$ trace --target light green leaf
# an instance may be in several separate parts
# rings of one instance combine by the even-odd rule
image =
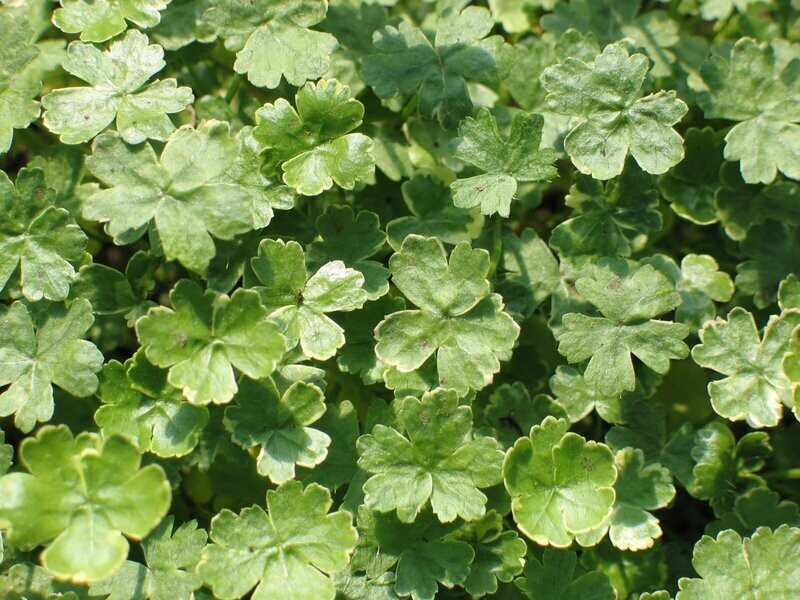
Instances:
[[[650,264],[672,280],[681,296],[681,303],[676,310],[676,320],[689,326],[695,331],[701,328],[705,322],[716,317],[716,308],[713,302],[726,302],[731,299],[734,289],[733,282],[728,274],[718,270],[718,265],[712,256],[706,255],[688,254],[682,259],[680,267],[667,255],[657,254],[643,260],[643,264]]]
[[[649,67],[649,60],[642,54],[630,55],[622,42],[607,45],[603,51],[591,64],[575,58],[568,58],[560,64],[546,69],[542,77],[548,93],[547,105],[556,112],[576,117],[579,122],[566,137],[564,147],[578,170],[595,178],[603,180],[613,178],[622,172],[626,157],[630,154],[645,172],[661,175],[684,158],[681,136],[672,128],[686,114],[688,107],[672,92],[660,92],[640,98],[640,91]]]
[[[180,280],[170,292],[170,299],[173,309],[157,306],[136,322],[136,332],[148,358],[153,364],[164,368],[169,367],[168,382],[182,390],[185,397],[194,404],[225,403],[230,401],[237,389],[233,371],[234,367],[252,378],[266,377],[272,373],[285,348],[285,339],[274,324],[265,320],[267,312],[255,291],[238,289],[230,297],[208,290],[203,292],[197,284],[188,280]]]
[[[254,287],[260,294],[271,318],[287,337],[290,349],[299,343],[304,354],[309,357],[324,360],[332,357],[345,342],[343,329],[325,314],[337,311],[348,312],[361,308],[367,300],[368,294],[363,288],[364,276],[356,270],[348,267],[340,260],[325,263],[311,276],[307,278],[303,248],[296,242],[266,239],[259,244],[258,255],[251,259],[252,279],[245,277],[245,284]]]
[[[260,87],[277,88],[283,76],[290,85],[299,87],[307,81],[321,77],[330,68],[330,56],[338,45],[335,36],[308,29],[324,20],[328,3],[324,0],[302,0],[291,2],[279,0],[211,0],[210,7],[203,15],[203,22],[224,38],[227,49],[238,53],[234,68],[236,72],[246,74],[251,83]]]
[[[469,117],[459,124],[459,137],[453,141],[454,156],[481,169],[487,174],[456,180],[451,184],[454,205],[461,208],[479,207],[482,214],[490,215],[495,213],[508,218],[511,202],[517,192],[517,181],[549,181],[558,175],[553,163],[556,158],[556,151],[550,148],[540,149],[543,121],[541,115],[517,112],[514,116],[507,139],[501,136],[495,117],[486,108],[482,108],[474,119]]]
[[[160,22],[160,11],[166,8],[171,0],[138,0],[134,2],[127,0],[60,0],[61,7],[53,12],[53,24],[66,33],[80,33],[80,39],[89,42],[102,42],[115,36],[127,28],[126,20],[131,22],[142,28],[153,27]]]
[[[784,525],[774,530],[760,527],[751,537],[743,538],[732,530],[723,531],[715,538],[705,536],[695,545],[692,564],[700,578],[680,578],[676,600],[720,600],[738,597],[761,597],[779,600],[789,600],[795,596],[800,583],[800,571],[797,567],[800,556],[800,529]]]
[[[7,532],[9,541],[24,547],[47,545],[41,557],[44,566],[58,577],[81,583],[97,581],[108,577],[122,565],[128,553],[128,543],[123,535],[136,539],[144,538],[165,515],[170,505],[170,487],[162,468],[152,464],[140,469],[141,457],[137,449],[123,437],[113,436],[104,440],[96,434],[82,433],[75,439],[66,426],[45,426],[33,437],[25,438],[20,449],[21,462],[30,473],[18,472],[0,477],[0,524]]]
[[[800,114],[800,80],[796,75],[800,66],[800,57],[789,61],[779,60],[774,46],[757,42],[749,38],[741,38],[731,50],[730,61],[715,54],[700,66],[703,88],[696,90],[698,104],[708,119],[725,119],[738,122],[727,134],[724,155],[727,160],[740,160],[743,180],[748,183],[771,183],[779,171],[792,179],[800,179]]]
[[[792,384],[785,376],[782,366],[783,357],[789,349],[790,333],[800,322],[800,312],[788,311],[780,316],[772,316],[764,330],[763,339],[759,334],[753,316],[741,307],[736,307],[729,313],[727,321],[720,318],[706,324],[699,333],[701,344],[693,348],[692,357],[697,364],[721,373],[727,377],[709,383],[708,389],[714,411],[732,421],[745,420],[753,428],[776,426],[781,419],[784,405],[793,406]]]
[[[271,378],[255,381],[243,377],[239,382],[239,388],[235,397],[236,404],[226,408],[224,422],[234,441],[245,448],[260,447],[257,462],[258,472],[278,485],[295,478],[295,465],[311,468],[325,460],[331,439],[326,433],[308,426],[318,420],[326,410],[323,393],[316,385],[296,381],[281,395]]]
[[[97,395],[104,404],[94,413],[94,419],[105,437],[116,434],[123,435],[135,442],[140,449],[166,458],[186,455],[194,449],[209,418],[208,410],[204,407],[187,403],[179,390],[167,384],[167,371],[157,368],[148,361],[143,352],[138,353],[124,365],[112,360],[105,364],[99,376],[100,382]]]
[[[503,476],[506,489],[511,497],[513,516],[518,528],[535,543],[562,548],[570,545],[576,536],[596,528],[610,515],[615,499],[614,484],[617,478],[613,456],[609,448],[603,444],[586,440],[577,434],[567,431],[568,426],[566,420],[547,417],[541,424],[533,427],[529,436],[521,437],[507,453],[503,466]]]
[[[682,340],[689,334],[689,328],[682,324],[658,320],[653,318],[675,308],[682,300],[667,277],[649,265],[634,267],[623,261],[601,260],[592,278],[584,277],[576,281],[576,289],[601,312],[601,318],[570,312],[563,317],[564,328],[558,335],[559,351],[569,362],[575,363],[590,359],[584,375],[588,384],[604,395],[608,396],[635,389],[635,374],[631,355],[635,356],[651,369],[662,374],[668,372],[670,359],[684,358],[690,350]]]
[[[440,386],[456,389],[463,395],[470,389],[480,389],[490,383],[502,360],[508,359],[514,342],[519,334],[519,327],[503,309],[501,296],[490,293],[487,278],[489,259],[487,251],[471,248],[467,242],[458,243],[448,259],[439,239],[408,235],[399,252],[392,256],[389,263],[394,283],[406,297],[421,309],[396,312],[388,316],[375,330],[377,342],[375,350],[380,360],[404,373],[415,371],[435,352]]]
[[[147,36],[136,30],[130,30],[121,40],[111,44],[108,51],[102,51],[92,44],[75,42],[69,45],[63,66],[66,71],[89,83],[92,87],[65,87],[56,89],[42,98],[44,110],[43,121],[49,130],[59,135],[64,144],[75,144],[85,142],[93,138],[116,119],[117,130],[124,141],[130,144],[138,144],[149,138],[164,141],[175,128],[167,114],[181,111],[195,99],[189,87],[177,87],[176,79],[157,80],[148,85],[147,81],[165,66],[162,47],[150,44]]]
[[[467,80],[490,84],[499,81],[505,74],[508,67],[508,49],[500,36],[488,36],[494,24],[489,11],[481,7],[467,7],[460,13],[448,8],[437,18],[435,40],[433,45],[421,30],[404,20],[398,27],[387,26],[374,34],[375,53],[364,57],[362,65],[362,77],[381,99],[404,98],[418,94],[420,114],[427,119],[436,119],[444,129],[454,129],[462,119],[471,114],[473,106],[467,87]]]
[[[652,547],[656,539],[662,536],[662,532],[659,521],[650,511],[663,508],[674,499],[675,492],[670,471],[658,464],[645,465],[645,458],[642,449],[626,448],[615,453],[615,461],[618,477],[614,486],[616,494],[613,510],[603,525],[596,529],[577,536],[581,545],[592,545],[600,541],[607,533],[613,545],[623,551],[639,551]]]
[[[588,415],[594,409],[603,420],[610,423],[622,422],[624,418],[623,409],[624,402],[620,394],[604,395],[588,385],[584,376],[574,368],[564,365],[559,365],[549,380],[549,386],[556,398],[564,408],[569,419],[572,423],[576,423]]]
[[[75,276],[75,266],[84,259],[87,237],[65,209],[54,206],[56,193],[46,185],[44,173],[38,169],[21,169],[14,184],[4,172],[0,171],[0,288],[5,287],[16,273],[19,279],[24,297],[32,301],[44,299],[57,301],[66,299]]]
[[[106,186],[87,197],[83,217],[104,223],[107,233],[112,236],[117,244],[129,244],[141,237],[149,228],[157,233],[166,258],[178,260],[189,269],[201,273],[208,265],[215,252],[213,237],[227,240],[254,228],[253,197],[250,189],[225,180],[227,170],[234,165],[239,151],[237,141],[231,136],[228,123],[207,120],[195,128],[184,126],[173,132],[158,159],[149,143],[136,146],[127,145],[115,133],[105,133],[95,140],[93,155],[86,159],[90,172]]]
[[[256,125],[252,135],[267,150],[265,154],[269,164],[282,169],[284,182],[302,195],[313,196],[331,188],[334,182],[344,189],[353,189],[357,182],[370,178],[374,173],[373,143],[366,135],[351,132],[361,124],[364,113],[364,105],[351,97],[349,88],[336,80],[324,80],[309,82],[298,91],[295,97],[296,110],[283,98],[261,107],[256,113]]]
[[[445,523],[460,517],[467,521],[483,517],[487,497],[478,489],[495,485],[501,481],[502,452],[494,439],[484,437],[468,440],[472,427],[472,412],[468,406],[458,406],[458,395],[449,389],[423,394],[422,400],[412,397],[404,398],[399,409],[399,418],[406,435],[386,425],[377,424],[371,433],[358,439],[359,467],[372,475],[364,485],[366,506],[381,512],[396,510],[400,521],[413,522],[429,500],[435,515]]]
[[[197,529],[197,523],[193,520],[184,523],[172,533],[174,517],[170,515],[141,543],[144,551],[146,566],[138,562],[126,561],[118,571],[110,578],[94,583],[89,590],[91,595],[102,594],[107,595],[106,600],[195,600],[194,591],[201,587],[202,582],[193,569],[200,559],[201,551],[206,546],[207,535],[204,529]]]
[[[289,600],[334,600],[335,588],[330,576],[347,565],[358,538],[349,513],[343,511],[329,512],[332,503],[328,490],[314,483],[305,488],[298,482],[291,481],[267,492],[266,501],[267,511],[256,505],[242,510],[239,516],[225,508],[212,519],[210,537],[212,541],[203,551],[197,572],[220,600],[233,600],[246,594],[255,587],[252,598],[258,600],[279,597]]]
[[[72,302],[68,308],[60,304],[53,304],[32,315],[23,303],[15,302],[9,307],[0,307],[0,385],[9,386],[0,396],[0,416],[15,415],[15,425],[23,432],[30,432],[37,422],[45,422],[51,419],[54,407],[52,385],[56,385],[74,396],[83,397],[93,394],[98,386],[97,372],[103,364],[103,356],[93,343],[82,339],[94,321],[89,303],[82,298]]]

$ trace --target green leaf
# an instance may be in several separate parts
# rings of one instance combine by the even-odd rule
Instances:
[[[39,49],[32,42],[34,33],[24,18],[13,16],[5,5],[5,12],[0,12],[0,34],[4,42],[4,51],[0,60],[0,154],[7,152],[11,146],[14,129],[24,129],[39,116],[39,103],[32,99],[38,95],[40,84],[27,81],[25,70],[39,54]]]
[[[490,293],[487,278],[490,257],[485,250],[471,248],[467,242],[461,242],[455,246],[448,261],[444,248],[438,239],[409,235],[398,252],[392,256],[389,263],[394,285],[419,309],[395,312],[379,324],[375,331],[377,342],[375,350],[380,360],[404,373],[415,371],[435,352],[440,385],[465,393],[470,389],[480,389],[490,383],[502,360],[508,359],[514,342],[519,334],[519,327],[503,309],[501,296]]]
[[[675,496],[675,492],[670,471],[658,464],[645,465],[645,458],[642,449],[626,448],[615,453],[615,461],[618,477],[615,486],[616,498],[613,510],[605,523],[596,529],[577,537],[581,545],[590,545],[599,541],[608,533],[610,541],[615,547],[625,551],[639,551],[652,547],[656,539],[661,537],[662,531],[659,521],[650,511],[663,508],[669,504]]]
[[[545,242],[530,228],[526,228],[518,235],[504,235],[502,260],[499,269],[501,276],[495,289],[504,297],[509,311],[519,322],[530,317],[533,313],[556,288],[560,282],[559,264]]]
[[[700,0],[700,13],[704,20],[722,20],[730,17],[732,12],[736,10],[743,13],[746,12],[750,5],[762,3],[765,0]]]
[[[111,38],[124,31],[127,27],[126,19],[142,28],[152,27],[158,24],[161,18],[159,12],[166,8],[171,0],[139,0],[135,3],[124,0],[60,0],[61,7],[53,12],[53,23],[65,33],[80,33],[80,39],[89,42],[102,42]]]
[[[742,292],[753,296],[753,302],[759,308],[764,308],[775,302],[778,288],[781,281],[791,274],[800,275],[800,227],[787,225],[786,222],[767,220],[764,224],[753,227],[747,232],[747,237],[741,242],[741,250],[749,259],[737,265],[736,287]]]
[[[287,338],[290,349],[298,344],[306,356],[320,360],[330,359],[345,342],[343,331],[326,313],[339,311],[348,312],[361,308],[367,300],[369,294],[363,288],[365,280],[360,271],[346,267],[340,259],[325,263],[311,276],[307,278],[303,248],[296,242],[265,239],[259,244],[258,253],[250,262],[254,279],[245,278],[245,284],[252,286],[259,292],[267,308],[270,319],[276,323]]]
[[[83,266],[78,273],[78,277],[72,286],[73,296],[84,297],[90,301],[94,313],[100,315],[126,314],[129,326],[152,305],[147,299],[155,284],[154,274],[161,262],[157,257],[139,250],[128,261],[124,274],[103,264],[95,263]]]
[[[302,478],[305,483],[313,482],[318,483],[329,489],[334,490],[345,484],[350,484],[353,479],[359,471],[357,465],[358,456],[356,448],[356,442],[360,432],[358,416],[352,402],[345,400],[338,405],[326,404],[325,412],[315,424],[315,428],[327,435],[331,441],[324,461],[309,471],[304,472]]]
[[[723,163],[723,136],[709,127],[701,128],[690,128],[685,133],[685,156],[683,160],[658,179],[659,190],[670,203],[671,207],[676,214],[697,224],[704,225],[716,222],[718,218],[715,208],[715,194],[721,186],[719,171]]]
[[[609,44],[591,64],[575,58],[568,58],[560,64],[546,69],[542,77],[548,93],[547,102],[549,107],[556,112],[577,117],[578,123],[569,133],[564,142],[565,149],[580,172],[602,180],[610,179],[622,173],[626,157],[630,154],[645,172],[661,175],[684,158],[681,136],[672,128],[686,114],[688,107],[672,92],[660,92],[640,98],[640,91],[649,67],[649,60],[642,54],[630,55],[622,43]]]
[[[386,294],[376,301],[365,303],[360,310],[336,315],[336,322],[343,328],[346,342],[339,350],[336,358],[338,367],[344,372],[360,375],[365,383],[370,384],[376,383],[382,379],[385,366],[375,354],[374,328],[388,315],[406,308],[405,300]]]
[[[372,87],[378,97],[385,99],[418,95],[419,113],[426,119],[436,119],[444,129],[454,129],[462,119],[471,114],[473,106],[467,86],[467,80],[489,84],[498,82],[506,73],[508,48],[500,36],[488,36],[494,24],[488,10],[481,7],[468,7],[460,12],[446,8],[437,19],[434,43],[430,42],[423,31],[406,21],[402,21],[398,27],[387,26],[374,34],[374,46],[376,53],[365,56],[362,65],[362,75],[366,83]]]
[[[781,221],[789,225],[800,224],[800,210],[797,203],[800,198],[800,186],[793,182],[778,180],[768,185],[760,184],[748,184],[743,180],[738,164],[731,162],[723,162],[719,172],[721,186],[716,193],[716,211],[720,221],[724,226],[726,235],[737,242],[746,239],[749,229],[773,220]]]
[[[169,294],[173,309],[157,306],[136,322],[136,333],[145,351],[147,359],[157,366],[169,369],[168,383],[182,390],[184,397],[194,404],[225,403],[230,401],[237,389],[233,367],[253,378],[266,377],[272,373],[285,348],[285,339],[274,324],[265,320],[267,312],[261,303],[257,293],[251,290],[238,289],[230,297],[207,289],[204,293],[197,284],[188,280],[180,280]]]
[[[716,538],[705,536],[695,545],[692,564],[700,578],[681,578],[679,582],[680,590],[676,596],[676,600],[713,600],[747,596],[783,599],[791,599],[800,585],[800,571],[796,566],[800,556],[800,529],[784,525],[774,530],[760,527],[751,537],[742,538],[737,532],[729,530],[721,532]]]
[[[726,529],[731,529],[742,535],[748,536],[755,532],[757,528],[765,526],[774,530],[782,524],[787,524],[795,527],[800,526],[800,508],[796,503],[786,500],[781,500],[778,494],[763,487],[755,487],[738,496],[730,510],[722,514],[719,520],[708,523],[705,528],[705,534],[714,537]]]
[[[104,404],[94,413],[94,419],[105,437],[117,434],[125,436],[135,442],[140,449],[166,458],[186,455],[194,449],[209,418],[207,408],[187,403],[179,390],[167,384],[167,371],[157,368],[149,362],[143,352],[138,353],[124,365],[116,361],[108,361],[99,375],[100,383],[96,394]]]
[[[268,163],[283,170],[283,181],[302,195],[315,196],[332,187],[333,183],[345,189],[353,189],[356,183],[372,177],[374,172],[373,142],[362,133],[350,133],[361,124],[365,107],[351,96],[349,88],[335,80],[324,80],[309,82],[298,91],[295,97],[296,110],[283,97],[256,110],[256,126],[253,132],[254,138],[265,148]]]
[[[479,235],[484,223],[484,218],[477,209],[467,210],[453,206],[450,189],[442,180],[418,170],[410,180],[403,183],[401,187],[403,198],[411,216],[402,216],[389,222],[386,228],[389,243],[395,251],[399,250],[405,237],[411,233],[427,237],[437,237],[445,243],[455,244],[461,241],[470,241]]]
[[[574,258],[584,256],[626,257],[647,238],[645,234],[660,230],[662,226],[662,217],[658,210],[659,201],[657,192],[652,189],[652,178],[634,165],[631,161],[620,176],[605,184],[588,176],[576,174],[576,182],[571,186],[565,201],[577,214],[556,226],[552,231],[549,244],[564,258]]]
[[[121,40],[112,44],[107,52],[102,51],[92,44],[74,42],[69,45],[67,58],[62,65],[65,70],[88,83],[92,87],[67,87],[56,89],[42,98],[44,124],[52,132],[58,134],[64,144],[75,144],[85,142],[93,138],[115,120],[120,137],[129,144],[138,144],[149,138],[164,141],[175,128],[167,114],[180,112],[193,102],[194,98],[191,88],[178,86],[175,79],[156,80],[148,85],[147,81],[165,66],[162,47],[150,44],[147,36],[136,30],[130,30]]]
[[[458,395],[449,389],[423,394],[422,399],[406,397],[399,407],[399,418],[406,435],[395,429],[379,424],[367,435],[358,439],[359,467],[372,475],[364,485],[366,506],[381,512],[395,511],[402,522],[413,522],[429,500],[435,515],[445,523],[460,517],[469,522],[484,516],[486,497],[479,489],[495,485],[501,481],[502,452],[495,440],[485,437],[468,439],[472,428],[472,412],[468,406],[458,406]]]
[[[704,323],[716,317],[716,308],[713,302],[727,302],[731,299],[734,289],[733,281],[727,273],[719,271],[717,262],[709,255],[686,254],[679,267],[671,258],[662,254],[657,254],[643,260],[643,264],[650,264],[670,278],[683,299],[676,310],[676,320],[689,326],[695,331],[703,327]]]
[[[517,112],[514,116],[507,139],[501,136],[495,117],[485,108],[481,108],[475,119],[468,117],[459,124],[459,137],[453,141],[454,156],[481,169],[487,174],[455,180],[451,185],[454,205],[461,208],[480,207],[481,213],[487,215],[497,214],[508,218],[511,202],[517,191],[517,181],[549,181],[558,175],[553,163],[556,158],[555,150],[548,148],[540,149],[543,121],[541,115]]]
[[[123,535],[136,539],[144,538],[165,515],[170,505],[170,487],[162,468],[153,464],[140,469],[141,457],[137,449],[123,437],[113,436],[104,440],[96,434],[82,433],[75,439],[66,426],[45,426],[21,444],[20,458],[28,473],[20,472],[4,475],[0,480],[0,525],[7,530],[8,540],[25,548],[48,544],[41,556],[44,567],[60,578],[82,583],[105,579],[122,565],[128,552],[128,543]]]
[[[87,237],[66,210],[55,206],[55,192],[46,185],[44,172],[39,169],[21,169],[14,184],[4,172],[0,171],[0,289],[18,276],[24,297],[32,302],[44,299],[57,301],[65,299],[69,293],[70,286],[75,278],[75,266],[84,259]]]
[[[193,592],[202,586],[202,582],[193,569],[200,559],[201,551],[206,546],[207,535],[204,529],[197,529],[197,523],[193,520],[184,523],[172,533],[174,518],[169,515],[142,543],[147,566],[131,561],[124,562],[121,568],[110,578],[94,583],[89,590],[89,594],[107,594],[106,600],[195,600]]]
[[[594,409],[603,420],[610,423],[622,422],[624,418],[623,409],[624,402],[619,394],[602,394],[587,383],[585,378],[580,372],[573,368],[565,365],[559,365],[549,380],[549,386],[556,398],[563,406],[570,421],[575,423],[583,419]]]
[[[593,277],[579,278],[575,284],[578,291],[601,312],[601,318],[571,312],[563,317],[564,328],[558,335],[559,351],[569,362],[575,363],[590,359],[584,375],[588,384],[607,397],[635,387],[635,374],[631,355],[637,356],[648,368],[662,374],[668,372],[670,359],[684,358],[690,350],[682,340],[689,334],[689,328],[682,324],[658,320],[653,318],[671,310],[681,302],[681,298],[667,277],[650,266],[632,267],[624,261],[610,261],[600,260]]]
[[[503,476],[506,489],[511,497],[513,514],[517,527],[536,544],[558,547],[568,547],[576,537],[597,527],[610,515],[615,498],[614,484],[617,478],[613,455],[607,446],[592,441],[588,442],[578,434],[567,431],[568,426],[566,420],[547,417],[541,424],[533,427],[529,436],[521,437],[507,453],[503,466]]]
[[[329,491],[314,483],[305,488],[298,482],[290,481],[266,493],[267,511],[256,505],[242,510],[238,515],[225,508],[212,519],[210,537],[212,542],[204,550],[196,572],[221,600],[233,600],[246,594],[255,587],[252,598],[256,600],[279,597],[289,600],[334,600],[335,588],[330,576],[347,565],[358,538],[349,513],[341,511],[328,513],[332,503]]]
[[[0,578],[0,592],[5,600],[49,600],[53,599],[64,600],[86,600],[86,587],[55,580],[52,574],[39,566],[24,562],[20,562],[11,566]]]
[[[283,2],[279,0],[210,0],[210,8],[203,14],[203,21],[225,39],[226,48],[237,53],[233,69],[239,73],[246,74],[249,81],[258,87],[277,88],[283,77],[292,86],[299,87],[307,81],[321,77],[330,68],[330,55],[338,46],[336,38],[329,34],[308,29],[324,20],[327,9],[326,0],[302,0],[294,2]]]
[[[491,511],[479,520],[466,524],[448,538],[468,542],[476,555],[471,565],[469,574],[463,585],[466,591],[474,598],[496,593],[498,589],[498,582],[509,582],[522,572],[527,547],[524,541],[519,538],[516,532],[504,530],[502,516],[495,511]]]
[[[52,384],[75,396],[86,397],[94,393],[98,385],[97,373],[103,364],[103,356],[93,343],[82,339],[93,322],[91,307],[85,299],[77,299],[67,307],[60,304],[53,304],[41,308],[41,314],[31,313],[24,303],[16,302],[9,307],[0,306],[0,385],[9,386],[0,396],[0,415],[6,416],[14,414],[16,427],[26,433],[32,430],[37,422],[45,422],[51,419],[54,407]]]
[[[387,239],[386,234],[381,230],[378,215],[368,211],[361,211],[356,215],[351,207],[330,205],[324,214],[317,218],[316,225],[321,239],[313,242],[307,247],[309,264],[314,268],[333,260],[341,260],[345,265],[358,271],[364,276],[363,288],[368,293],[368,300],[375,300],[388,292],[389,288],[388,278],[390,272],[380,263],[373,260],[367,260],[382,249]]]
[[[639,0],[570,0],[556,4],[552,14],[543,15],[540,23],[546,31],[556,35],[562,35],[570,29],[576,29],[582,33],[596,37],[602,45],[623,40],[628,44],[643,49],[654,63],[653,72],[654,77],[663,77],[671,75],[676,60],[684,50],[683,46],[688,44],[680,37],[679,23],[669,18],[663,10],[641,10],[643,2]]]
[[[316,385],[299,382],[294,383],[281,395],[271,378],[255,381],[246,378],[239,380],[239,388],[235,397],[235,404],[226,408],[224,422],[234,441],[245,448],[260,447],[257,462],[258,473],[267,477],[275,484],[281,484],[295,477],[295,465],[311,468],[325,460],[331,439],[326,433],[308,426],[318,420],[326,410],[323,393]]]
[[[697,102],[707,118],[732,120],[738,122],[725,136],[725,159],[740,161],[742,177],[746,183],[771,183],[779,171],[792,179],[800,179],[800,116],[799,85],[796,74],[800,68],[800,57],[785,62],[772,45],[760,44],[749,38],[741,38],[731,50],[730,61],[716,54],[702,64],[699,72],[702,79],[702,87],[696,91]]]
[[[149,143],[136,146],[126,145],[115,133],[106,133],[96,138],[93,155],[86,159],[90,172],[106,186],[87,197],[83,213],[85,218],[102,222],[117,244],[129,244],[138,239],[149,229],[157,233],[165,256],[170,260],[178,260],[190,270],[200,273],[204,271],[215,253],[213,237],[227,240],[254,228],[252,193],[246,187],[225,181],[226,172],[237,160],[238,144],[231,136],[228,123],[207,120],[195,128],[184,126],[173,132],[158,159]]]
[[[423,512],[411,525],[399,522],[394,513],[384,514],[372,512],[365,506],[361,506],[358,511],[359,545],[353,558],[353,568],[367,572],[368,577],[378,578],[394,566],[396,575],[394,590],[397,596],[410,596],[414,600],[434,600],[440,583],[448,589],[465,582],[470,572],[470,566],[475,557],[472,547],[466,542],[442,538],[455,529],[456,525],[443,525],[429,512]]]
[[[575,552],[546,548],[540,561],[533,557],[529,557],[524,570],[523,577],[515,581],[517,587],[533,600],[545,599],[560,600],[611,600],[617,597],[607,577],[598,571],[593,571],[576,576],[577,558]]]
[[[800,313],[789,311],[780,316],[771,316],[761,339],[753,316],[741,307],[736,307],[729,314],[727,320],[719,318],[706,324],[699,333],[701,344],[692,348],[692,358],[697,364],[723,374],[724,378],[709,383],[708,390],[714,410],[720,415],[733,421],[744,420],[753,428],[777,426],[782,416],[784,405],[793,406],[792,384],[785,376],[782,365],[783,358],[788,350],[791,332],[800,322]]]
[[[549,415],[558,418],[568,417],[563,405],[546,394],[537,394],[532,398],[528,390],[523,383],[518,381],[512,384],[503,384],[497,387],[491,394],[484,410],[484,420],[492,429],[491,431],[505,449],[511,447],[519,437],[536,425]]]
[[[717,421],[713,421],[694,433],[691,457],[694,462],[691,478],[686,487],[690,494],[696,498],[709,501],[716,514],[720,515],[732,509],[736,498],[740,492],[750,487],[763,486],[763,480],[752,473],[762,468],[771,451],[768,434],[764,432],[751,432],[744,435],[737,442],[733,434],[727,426]]]

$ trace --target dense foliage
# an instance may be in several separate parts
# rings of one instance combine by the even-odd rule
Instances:
[[[797,598],[800,582],[800,1],[784,0],[0,0],[0,596],[5,600],[361,600],[481,598],[552,600]]]

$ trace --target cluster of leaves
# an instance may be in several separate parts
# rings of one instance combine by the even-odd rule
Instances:
[[[800,1],[791,0],[62,0],[0,0],[0,456],[0,596],[5,599],[134,600],[372,600],[494,597],[506,600],[795,598],[800,586]]]

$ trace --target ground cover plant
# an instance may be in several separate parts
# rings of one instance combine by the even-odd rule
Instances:
[[[795,0],[111,0],[0,0],[0,567],[2,600],[361,600],[482,598],[550,600],[796,598],[800,585],[800,2]]]

